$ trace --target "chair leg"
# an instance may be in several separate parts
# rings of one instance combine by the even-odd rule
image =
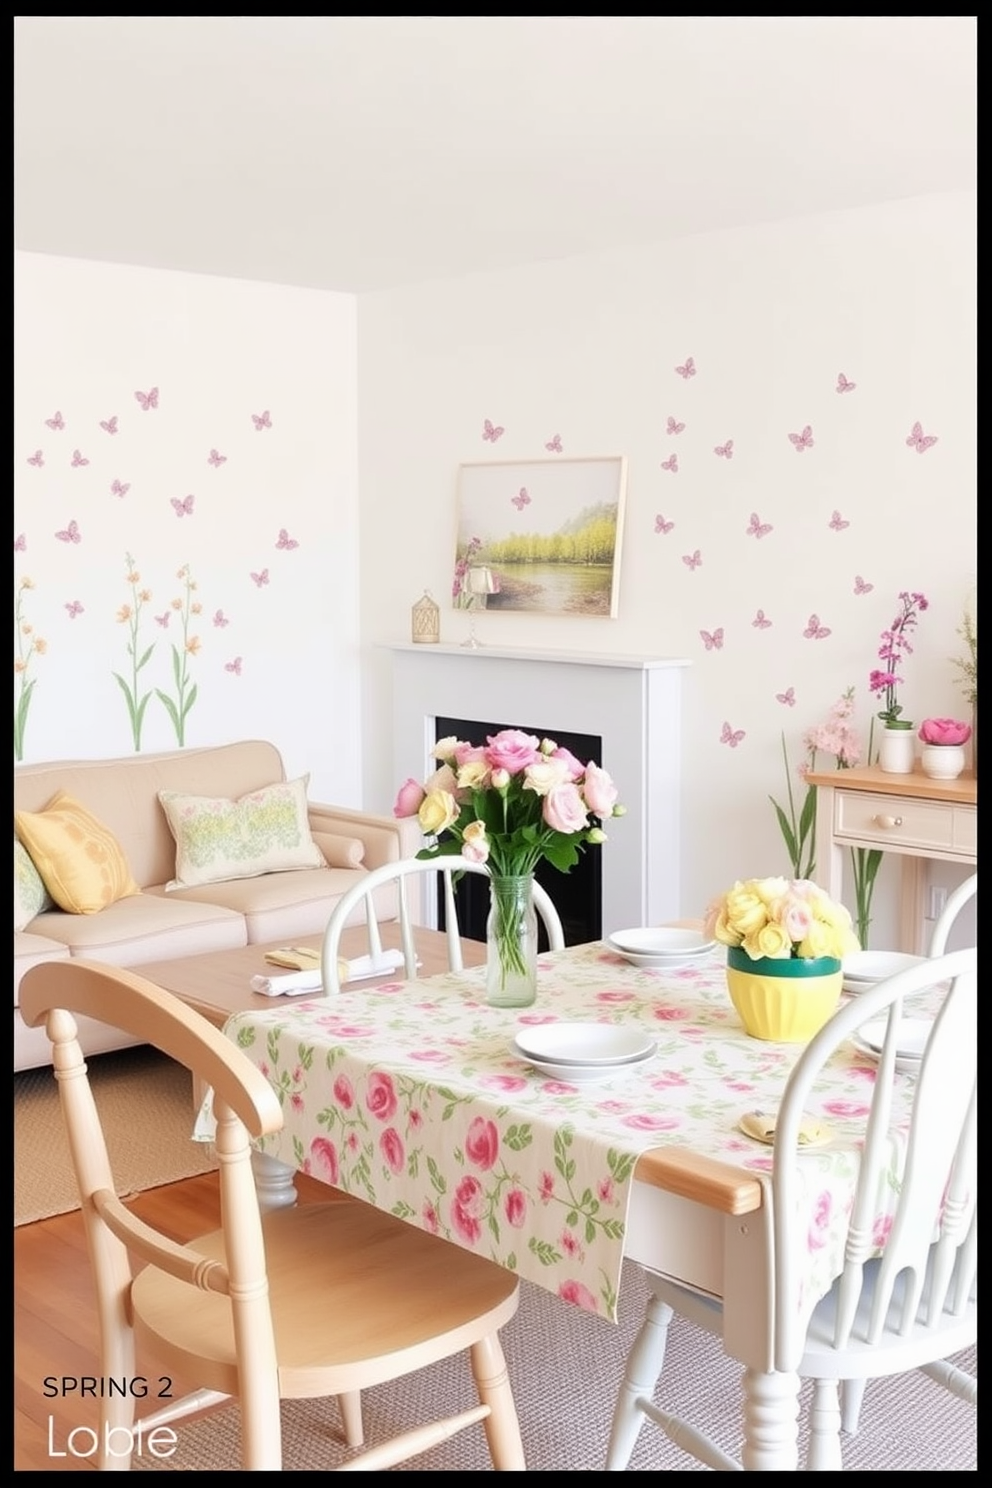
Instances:
[[[338,1401],[345,1441],[349,1447],[357,1447],[364,1444],[364,1435],[361,1404],[361,1392],[356,1391],[338,1396]]]
[[[846,1435],[854,1436],[858,1432],[860,1411],[867,1380],[861,1378],[842,1381],[840,1396],[841,1406],[841,1429]]]
[[[471,1366],[480,1401],[489,1407],[491,1414],[483,1421],[494,1471],[526,1470],[526,1464],[519,1424],[504,1355],[498,1335],[494,1332],[470,1347]]]
[[[829,1379],[814,1381],[809,1420],[810,1433],[807,1451],[806,1467],[807,1471],[841,1471],[842,1461],[840,1444],[841,1412],[837,1380]],[[843,1386],[845,1390],[852,1381],[845,1381]]]
[[[648,1300],[644,1321],[631,1348],[613,1417],[605,1467],[609,1471],[625,1471],[645,1417],[636,1401],[642,1396],[650,1400],[663,1367],[669,1327],[673,1314],[671,1307],[653,1294]]]

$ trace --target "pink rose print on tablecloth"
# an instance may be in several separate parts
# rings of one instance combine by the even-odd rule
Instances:
[[[832,1210],[832,1200],[829,1192],[823,1192],[817,1198],[808,1234],[808,1249],[812,1251],[822,1248],[825,1243],[828,1234]]]
[[[587,1311],[594,1313],[598,1312],[598,1305],[595,1297],[583,1283],[574,1280],[561,1283],[558,1290],[559,1297],[563,1300],[574,1304]]]
[[[339,1182],[339,1161],[337,1149],[333,1141],[326,1137],[315,1137],[310,1144],[310,1170],[312,1174],[334,1185]]]
[[[515,1228],[519,1228],[525,1223],[527,1212],[527,1201],[526,1194],[518,1188],[508,1190],[504,1200],[504,1213],[508,1223]]]
[[[893,1215],[877,1216],[873,1224],[872,1242],[874,1248],[883,1249],[888,1242],[893,1224]]]
[[[499,1153],[499,1134],[495,1123],[483,1117],[476,1117],[470,1125],[465,1140],[466,1156],[469,1162],[484,1171],[492,1168]]]
[[[833,1100],[825,1102],[823,1108],[825,1112],[836,1117],[861,1118],[867,1115],[870,1108],[866,1103],[843,1100]]]
[[[635,994],[631,992],[611,990],[606,990],[596,993],[596,1001],[611,1004],[620,1004],[634,1000]]]
[[[484,1210],[484,1195],[482,1187],[478,1180],[473,1175],[467,1175],[459,1181],[453,1196],[451,1208],[452,1229],[464,1240],[472,1245],[477,1243],[481,1235],[481,1220]]]
[[[366,1105],[371,1115],[383,1122],[389,1121],[394,1116],[398,1104],[392,1077],[384,1072],[373,1072],[369,1075],[366,1093]]]
[[[615,1185],[612,1178],[604,1178],[599,1180],[596,1186],[597,1196],[602,1204],[612,1204],[615,1197]]]
[[[448,1062],[448,1057],[443,1051],[435,1049],[424,1049],[426,1050],[413,1051],[410,1057],[419,1063],[432,1064],[443,1064]]]
[[[423,1226],[429,1233],[437,1234],[439,1230],[439,1217],[437,1209],[435,1205],[429,1201],[424,1204],[422,1212],[422,1218]]]
[[[622,1124],[632,1130],[652,1132],[677,1130],[681,1123],[678,1118],[646,1113],[633,1113],[623,1119]]]
[[[389,1127],[381,1134],[379,1144],[380,1150],[387,1165],[396,1176],[403,1171],[405,1161],[405,1150],[403,1142],[395,1128]]]
[[[570,1258],[577,1259],[581,1262],[585,1261],[585,1253],[578,1238],[573,1231],[565,1229],[559,1237],[559,1244],[564,1254]]]
[[[505,1075],[495,1075],[480,1077],[480,1084],[489,1089],[497,1090],[504,1093],[512,1093],[527,1088],[529,1082],[521,1076]]]
[[[546,1204],[550,1201],[554,1193],[554,1176],[549,1172],[545,1171],[540,1174],[538,1189],[538,1195],[542,1202]]]
[[[354,1089],[352,1082],[349,1077],[340,1073],[334,1080],[333,1089],[334,1097],[338,1105],[345,1111],[350,1111],[353,1107],[355,1102]]]

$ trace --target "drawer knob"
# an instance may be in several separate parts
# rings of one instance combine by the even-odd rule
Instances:
[[[873,824],[881,828],[889,829],[901,827],[904,819],[900,816],[895,816],[880,814],[875,814],[872,819]]]

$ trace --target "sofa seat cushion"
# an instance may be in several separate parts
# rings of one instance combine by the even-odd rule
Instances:
[[[47,936],[29,931],[21,931],[14,934],[14,1007],[18,1007],[18,989],[21,978],[32,965],[69,958],[69,949],[63,944]]]
[[[242,947],[247,942],[243,917],[229,909],[215,904],[174,901],[171,896],[144,893],[123,899],[95,915],[79,916],[50,911],[32,921],[32,930],[63,943],[71,954],[119,966],[136,967],[147,961],[168,959]]]
[[[166,889],[164,885],[145,891],[151,895],[167,895],[169,902],[212,903],[244,916],[248,944],[269,943],[274,941],[291,942],[293,937],[323,933],[332,910],[340,898],[363,874],[363,870],[326,868],[280,872],[249,879],[243,879],[186,889]]]

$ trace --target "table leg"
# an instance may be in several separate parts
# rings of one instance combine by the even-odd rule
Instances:
[[[746,1368],[743,1377],[744,1399],[744,1441],[741,1460],[745,1471],[798,1471],[798,1423],[800,1378],[795,1372],[767,1372]]]
[[[256,1150],[252,1152],[251,1160],[261,1212],[295,1206],[297,1199],[295,1184],[295,1169],[265,1153]]]

